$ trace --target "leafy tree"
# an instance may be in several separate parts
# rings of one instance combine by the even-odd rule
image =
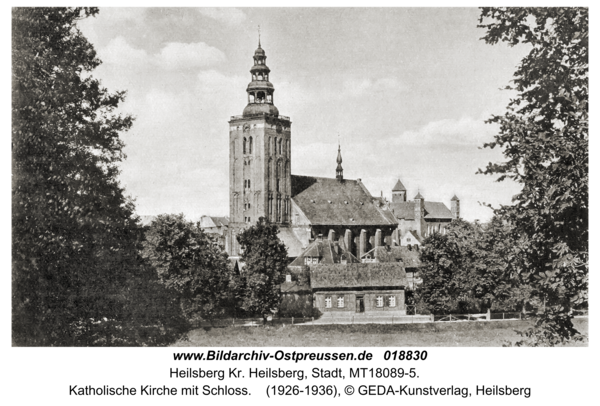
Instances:
[[[586,305],[588,298],[588,206],[589,163],[588,137],[588,8],[483,8],[480,18],[480,27],[487,29],[483,40],[490,44],[506,42],[511,46],[521,43],[529,45],[531,51],[523,58],[514,75],[513,85],[507,87],[516,91],[518,96],[511,100],[504,115],[494,115],[488,122],[498,124],[500,129],[494,140],[484,146],[491,148],[500,147],[507,161],[496,164],[491,163],[481,172],[499,176],[498,181],[508,178],[523,186],[520,193],[514,197],[513,205],[500,207],[495,213],[514,226],[515,240],[524,238],[525,243],[519,253],[524,267],[517,272],[520,280],[533,287],[539,300],[545,300],[546,305],[540,314],[535,327],[525,333],[532,345],[554,345],[568,339],[581,337],[572,324],[572,307]]]
[[[512,239],[512,228],[498,217],[494,217],[489,224],[482,225],[478,223],[472,224],[462,220],[454,221],[447,229],[447,233],[443,235],[438,233],[428,236],[424,241],[421,251],[423,285],[419,288],[418,296],[427,303],[430,311],[437,313],[484,311],[491,309],[506,311],[518,308],[523,309],[531,294],[531,289],[514,277],[522,268],[516,258],[519,244]]]
[[[423,266],[420,271],[423,283],[419,288],[418,294],[427,304],[430,311],[434,313],[449,313],[453,311],[469,311],[468,307],[473,304],[474,298],[473,294],[474,286],[478,281],[473,270],[477,263],[476,250],[477,229],[471,224],[463,220],[459,220],[452,223],[448,228],[446,234],[434,233],[426,238],[421,247],[420,256]]]
[[[230,289],[231,272],[226,253],[222,251],[218,243],[200,229],[199,225],[185,220],[184,215],[160,215],[149,226],[144,243],[143,255],[156,270],[161,281],[167,288],[177,292],[180,304],[189,318],[195,313],[206,319],[211,319],[224,313],[230,300]]]
[[[287,249],[277,236],[279,231],[277,225],[269,223],[265,218],[261,217],[255,225],[246,229],[236,237],[242,249],[241,259],[245,264],[241,276],[243,282],[239,284],[245,288],[242,294],[242,307],[245,311],[262,315],[264,320],[271,314],[278,309],[281,301],[281,294],[280,285],[283,281],[288,262],[287,257]]]
[[[114,110],[123,99],[124,92],[110,93],[89,73],[101,63],[92,46],[77,28],[77,20],[95,15],[99,11],[94,8],[14,8],[12,15],[12,259],[13,340],[18,345],[75,345],[82,331],[81,323],[104,318],[111,320],[122,316],[123,304],[121,289],[137,259],[137,242],[138,228],[133,214],[134,206],[125,196],[117,180],[118,164],[124,157],[119,133],[128,130],[132,123],[132,117],[115,115]]]

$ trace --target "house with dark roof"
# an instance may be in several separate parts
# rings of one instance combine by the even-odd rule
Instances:
[[[326,239],[319,235],[289,266],[285,282],[280,285],[283,298],[280,308],[283,314],[301,313],[305,315],[308,311],[306,304],[311,302],[311,307],[322,313],[360,313],[371,314],[385,312],[393,312],[398,315],[406,315],[405,290],[409,283],[406,276],[404,261],[388,261],[384,263],[362,263],[351,253],[345,250],[345,242],[336,240],[333,229]]]
[[[405,298],[405,289],[408,284],[403,264],[397,261],[396,263],[363,263],[341,264],[319,264],[310,266],[310,285],[313,292],[315,308],[323,313],[336,312],[374,314],[384,312],[393,312],[399,315],[406,315]]]

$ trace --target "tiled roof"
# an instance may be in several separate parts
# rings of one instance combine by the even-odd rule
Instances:
[[[425,201],[424,208],[425,206],[425,219],[452,219],[452,213],[443,202],[433,202]],[[415,203],[412,201],[407,202],[393,202],[389,204],[395,216],[399,219],[414,220],[414,207]]]
[[[424,198],[420,193],[419,191],[418,194],[413,198],[416,199],[424,199]]]
[[[394,263],[401,260],[405,268],[415,268],[420,266],[421,264],[419,257],[419,251],[415,248],[410,249],[404,246],[399,246],[389,247],[381,246],[374,248],[370,251],[364,254],[361,258],[368,256],[366,255],[372,256],[381,263]]]
[[[288,257],[297,257],[302,253],[304,249],[300,241],[290,228],[286,227],[281,227],[278,234],[278,238],[286,245],[288,253]]]
[[[397,224],[396,219],[387,207],[374,199],[361,182],[354,180],[344,180],[340,182],[334,178],[324,178],[292,175],[292,198],[294,202],[306,216],[312,225],[343,225],[347,226],[358,225],[392,225]]]
[[[406,189],[399,179],[395,185],[392,190],[393,191],[406,191]]]
[[[310,280],[311,288],[315,289],[320,288],[345,288],[349,287],[364,288],[371,288],[389,286],[406,286],[408,285],[403,263],[369,263],[343,264],[325,264],[314,265],[310,266]]]
[[[340,263],[343,258],[348,262],[353,263],[359,263],[360,261],[353,255],[345,250],[343,244],[338,244],[338,251],[336,252],[334,243],[326,239],[322,240],[317,240],[311,243],[289,266],[304,266],[304,257],[319,257],[321,262],[321,263],[328,264]]]

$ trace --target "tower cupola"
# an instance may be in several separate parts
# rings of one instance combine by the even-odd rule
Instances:
[[[266,52],[262,49],[259,38],[259,43],[257,48],[253,57],[254,64],[250,70],[251,76],[251,81],[247,88],[248,100],[248,104],[242,113],[244,117],[267,114],[267,115],[278,116],[279,112],[274,103],[273,95],[275,90],[273,85],[269,80],[270,69],[266,66]]]

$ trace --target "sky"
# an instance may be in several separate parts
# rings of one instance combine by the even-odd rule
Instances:
[[[103,63],[93,73],[110,91],[127,90],[127,97],[119,111],[136,117],[132,129],[122,135],[127,158],[121,165],[120,179],[128,194],[135,199],[138,214],[184,213],[191,220],[203,215],[229,215],[228,144],[230,116],[241,115],[247,101],[246,92],[260,25],[261,41],[271,73],[270,80],[275,87],[274,101],[281,114],[292,118],[292,174],[335,177],[338,141],[342,149],[344,178],[361,180],[373,195],[391,198],[391,189],[399,178],[407,189],[409,199],[419,192],[429,201],[443,201],[448,207],[454,193],[461,199],[461,216],[467,220],[489,221],[493,211],[480,203],[509,204],[520,187],[508,181],[497,183],[494,177],[475,173],[489,162],[503,161],[501,151],[481,147],[492,140],[497,128],[484,122],[493,114],[502,114],[513,93],[500,89],[508,85],[520,60],[529,51],[525,46],[489,45],[480,39],[486,32],[478,26],[479,9],[470,8],[101,8],[97,17],[80,21],[80,29],[95,47]]]

